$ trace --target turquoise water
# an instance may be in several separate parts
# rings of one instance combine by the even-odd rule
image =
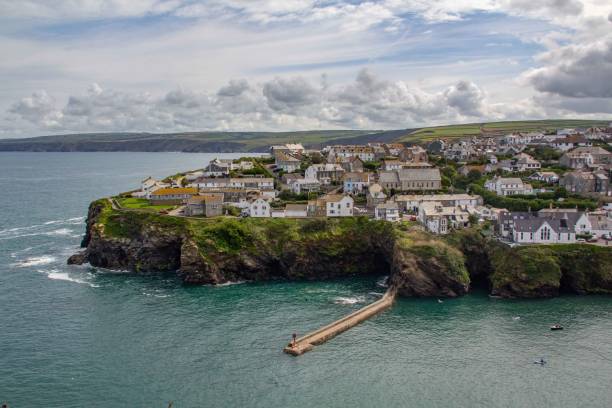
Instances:
[[[172,276],[144,277],[65,265],[65,259],[76,250],[83,232],[87,204],[94,198],[137,187],[138,180],[148,175],[161,176],[187,169],[201,167],[212,155],[167,153],[0,153],[0,378],[0,401],[8,401],[12,407],[166,407],[170,400],[178,407],[612,407],[612,297],[569,297],[532,301],[493,300],[481,293],[439,303],[434,299],[402,299],[391,309],[297,359],[280,352],[294,330],[301,333],[331,321],[377,298],[385,290],[369,278],[317,283],[240,284],[221,287],[184,287]],[[547,326],[560,321],[566,330],[552,333]],[[549,362],[544,367],[531,363],[542,356]]]

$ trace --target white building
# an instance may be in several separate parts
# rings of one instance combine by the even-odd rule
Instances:
[[[379,220],[383,220],[392,222],[396,222],[400,221],[399,210],[397,203],[391,201],[385,202],[387,203],[380,204],[375,207],[375,219]]]
[[[353,216],[354,202],[353,198],[347,195],[334,194],[330,194],[322,198],[325,200],[326,217],[342,217]]]
[[[398,203],[400,210],[417,212],[420,205],[425,202],[439,202],[445,207],[453,207],[457,206],[468,207],[475,207],[483,204],[482,197],[478,195],[462,194],[431,194],[427,195],[409,194],[404,195],[395,195],[394,200]]]
[[[534,218],[515,220],[514,225],[513,234],[512,238],[515,243],[534,243],[538,244],[561,243],[571,243],[576,241],[576,232],[570,223],[565,219],[554,219],[534,217]]]
[[[350,194],[359,193],[363,193],[368,186],[370,182],[370,174],[361,172],[350,172],[344,174],[343,179],[343,188],[344,192]]]
[[[494,179],[488,180],[485,184],[485,188],[490,191],[494,191],[496,194],[504,196],[513,195],[529,195],[533,194],[533,190],[532,186],[528,183],[524,183],[520,178],[511,178],[495,177]]]
[[[151,177],[147,177],[147,178],[141,181],[141,188],[139,191],[132,193],[132,197],[145,198],[150,199],[151,193],[156,190],[170,187],[171,185],[167,183],[164,183],[155,179]]]
[[[320,190],[321,183],[316,179],[300,178],[295,179],[288,180],[288,186],[293,193],[298,194],[306,193],[311,192],[316,192]]]
[[[271,217],[271,209],[270,205],[267,201],[262,198],[257,198],[250,203],[249,208],[249,215],[252,217]]]
[[[469,213],[465,210],[458,206],[452,207],[444,207],[440,202],[423,202],[418,209],[418,218],[421,224],[423,224],[428,231],[437,234],[447,234],[452,229],[461,229],[469,226]]]

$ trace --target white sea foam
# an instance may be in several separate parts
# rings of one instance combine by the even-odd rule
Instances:
[[[43,233],[45,234],[43,235],[58,236],[71,235],[74,231],[70,229],[66,228],[61,228],[59,229]]]
[[[99,287],[100,286],[87,281],[78,278],[72,277],[66,272],[61,272],[55,269],[49,270],[37,270],[40,272],[46,274],[49,279],[55,280],[59,280],[72,282],[80,284],[85,284],[93,288]]]
[[[48,255],[41,255],[43,256],[29,257],[16,263],[12,264],[12,266],[22,267],[26,267],[46,265],[54,262],[57,260],[54,256]]]
[[[387,288],[388,286],[388,282],[387,284],[388,278],[388,276],[385,276],[381,278],[376,282],[376,285],[380,287]]]
[[[338,297],[334,298],[333,303],[338,304],[354,304],[361,303],[365,302],[365,298],[362,296],[358,296],[360,297]]]
[[[244,280],[240,280],[242,281],[229,281],[224,283],[212,285],[212,286],[217,287],[222,287],[241,284],[248,282]]]

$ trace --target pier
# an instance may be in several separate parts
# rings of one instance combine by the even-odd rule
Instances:
[[[303,354],[313,349],[315,345],[320,345],[339,334],[355,326],[369,318],[387,309],[392,305],[396,295],[396,290],[393,288],[389,288],[382,298],[348,315],[304,336],[297,338],[294,345],[290,344],[284,348],[283,352],[296,356]]]

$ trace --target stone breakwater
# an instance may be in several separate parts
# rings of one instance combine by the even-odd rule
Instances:
[[[550,297],[564,292],[581,293],[612,293],[612,250],[583,245],[509,248],[487,238],[478,230],[461,231],[445,238],[437,237],[414,229],[359,217],[331,219],[238,219],[225,217],[198,220],[167,216],[144,212],[113,209],[107,200],[97,200],[90,205],[86,231],[82,244],[85,249],[68,260],[72,265],[89,262],[92,266],[143,273],[173,272],[187,284],[221,284],[234,281],[299,280],[317,280],[360,275],[389,275],[389,283],[400,296],[420,296],[453,297],[467,293],[473,281],[488,288],[492,294],[504,297]]]

